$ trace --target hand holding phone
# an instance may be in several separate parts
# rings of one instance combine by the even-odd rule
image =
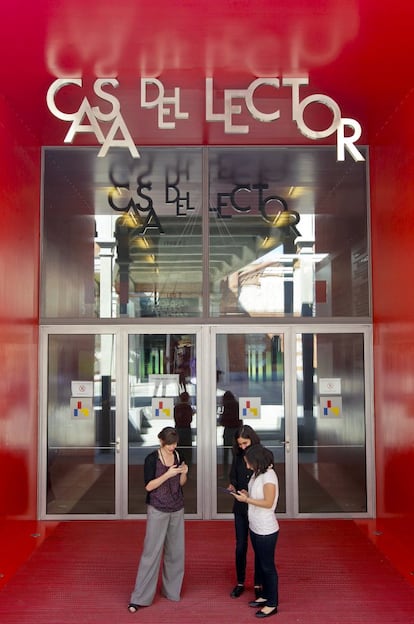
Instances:
[[[232,492],[237,501],[242,502],[247,503],[248,493],[246,490],[239,490],[236,492]]]

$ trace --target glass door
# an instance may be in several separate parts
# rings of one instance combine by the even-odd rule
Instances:
[[[187,515],[197,517],[200,513],[200,500],[197,441],[201,390],[197,383],[197,362],[200,357],[198,335],[201,329],[177,328],[166,330],[151,326],[139,333],[127,328],[117,328],[110,334],[91,328],[62,327],[57,328],[43,328],[41,343],[41,446],[39,504],[41,518],[122,518],[146,513],[143,467],[146,455],[159,446],[158,433],[166,426],[177,427],[180,439],[178,452],[190,467],[185,495]]]
[[[374,478],[371,370],[371,336],[369,328],[341,327],[330,331],[326,327],[311,331],[309,327],[286,327],[277,332],[270,328],[233,328],[214,330],[212,341],[215,345],[214,390],[216,417],[216,437],[213,462],[215,469],[216,492],[213,501],[217,516],[231,512],[233,501],[223,490],[228,484],[235,433],[242,423],[254,429],[263,445],[272,451],[280,488],[277,513],[292,517],[308,516],[357,517],[372,516],[374,509]]]
[[[39,502],[41,519],[118,518],[146,515],[146,505],[143,472],[145,456],[159,445],[158,434],[166,425],[178,428],[180,439],[178,452],[191,468],[185,490],[185,511],[189,518],[231,518],[233,499],[221,490],[228,485],[236,429],[242,423],[254,429],[263,444],[272,451],[281,490],[277,512],[288,517],[313,516],[347,517],[372,516],[375,505],[373,444],[370,328],[306,326],[165,326],[147,325],[99,329],[95,327],[42,327],[41,349],[41,451]]]
[[[118,377],[116,362],[117,337],[112,333],[57,333],[46,335],[44,347],[46,354],[47,369],[42,404],[46,419],[43,436],[44,448],[42,473],[46,476],[46,485],[41,490],[41,506],[47,517],[64,515],[78,517],[116,514],[116,477],[119,460],[120,440],[116,422]]]
[[[236,440],[237,432],[241,425],[250,425],[258,435],[261,443],[272,451],[280,489],[278,512],[285,513],[287,504],[286,475],[286,463],[290,448],[289,439],[291,423],[286,420],[286,393],[289,388],[289,381],[286,377],[286,343],[284,333],[272,331],[254,331],[250,329],[243,331],[233,329],[224,333],[215,333],[216,359],[215,394],[216,398],[216,450],[217,484],[216,506],[217,514],[228,513],[232,511],[233,499],[222,490],[229,484],[229,475],[233,454],[233,447],[236,452]]]
[[[159,445],[158,433],[166,426],[176,427],[179,435],[178,451],[180,456],[189,466],[188,479],[185,488],[185,509],[187,514],[197,514],[197,425],[199,417],[199,406],[197,388],[197,337],[195,333],[184,333],[181,328],[172,333],[140,333],[128,335],[128,475],[127,514],[146,514],[146,507],[143,471],[145,456]]]
[[[325,330],[296,332],[294,336],[296,356],[296,431],[294,450],[297,467],[297,497],[295,501],[295,513],[302,514],[353,515],[372,513],[374,508],[374,478],[371,404],[372,391],[370,387],[367,363],[371,351],[367,332],[347,331],[330,332]]]

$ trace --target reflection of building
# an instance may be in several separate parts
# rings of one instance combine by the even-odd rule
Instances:
[[[118,150],[119,168],[131,171],[119,175],[123,182],[119,188],[113,186],[112,160],[98,159],[95,148],[62,150],[55,148],[45,150],[44,185],[44,237],[46,242],[43,260],[45,291],[43,303],[45,317],[114,318],[180,318],[221,317],[230,315],[262,317],[301,316],[303,304],[311,304],[314,316],[364,317],[369,314],[369,301],[355,293],[350,298],[340,284],[346,283],[360,292],[368,290],[367,236],[366,163],[350,170],[343,162],[337,162],[334,148],[307,146],[285,150],[279,147],[233,149],[230,155],[224,148],[204,148],[210,167],[208,177],[203,167],[203,154],[198,147],[181,148],[180,154],[190,160],[185,175],[178,176],[175,185],[181,199],[179,203],[165,201],[168,188],[167,178],[177,167],[175,152],[164,148],[142,148],[139,165],[126,153]],[[85,214],[68,231],[58,225],[70,216],[73,197],[66,196],[65,177],[58,182],[57,169],[71,171],[86,195],[89,183],[97,186],[93,216],[85,206]],[[255,187],[258,179],[267,190],[247,197],[245,208],[241,199],[247,193],[235,183],[237,176],[223,177],[227,167],[236,172],[241,166],[246,187]],[[314,169],[326,169],[317,191],[309,186],[308,175],[299,165],[306,158]],[[67,297],[62,276],[70,276],[71,282],[82,285],[83,298]],[[207,219],[203,217],[203,196],[199,189],[207,186],[212,205]],[[325,207],[324,198],[333,184],[341,201]],[[140,185],[143,169],[147,186],[145,208]],[[338,236],[336,225],[340,219],[346,236]],[[59,204],[54,201],[55,188],[60,188]],[[272,176],[271,163],[279,173],[276,181]],[[272,199],[282,197],[286,209]],[[48,284],[53,287],[54,297],[47,295]],[[344,213],[342,209],[343,202],[353,206]],[[93,237],[95,242],[94,251],[87,252]],[[281,219],[286,213],[290,219],[288,225]],[[73,248],[77,252],[69,263]],[[325,298],[321,297],[323,283]]]

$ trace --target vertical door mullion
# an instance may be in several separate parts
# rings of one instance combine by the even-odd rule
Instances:
[[[198,458],[198,479],[199,501],[201,507],[199,511],[203,519],[211,519],[215,509],[215,489],[213,492],[213,486],[216,482],[215,442],[216,438],[215,419],[213,423],[212,414],[215,414],[215,402],[213,405],[213,383],[215,378],[213,372],[215,365],[215,332],[206,326],[201,329],[200,340],[201,361],[203,366],[203,372],[197,367],[197,380],[200,380],[201,418],[198,416],[197,454]]]
[[[38,519],[45,519],[47,516],[46,512],[47,468],[47,447],[48,443],[47,434],[47,382],[48,360],[48,335],[47,328],[40,328],[39,368],[39,385],[40,389],[39,396],[39,412],[40,416],[39,423],[39,457],[38,480],[39,485],[38,490]]]
[[[298,512],[298,479],[297,416],[296,351],[296,331],[292,328],[285,330],[285,408],[285,424],[286,452],[285,456],[286,478],[286,511],[287,517],[295,517]]]
[[[367,507],[367,512],[370,516],[374,515],[376,507],[375,467],[374,421],[373,414],[374,414],[373,395],[373,361],[372,332],[372,328],[364,328],[364,377],[365,399],[365,437],[366,459]]]
[[[122,328],[115,332],[116,348],[116,358],[117,356],[116,369],[117,380],[116,387],[116,420],[115,424],[116,434],[116,438],[120,440],[119,452],[116,452],[115,463],[115,506],[116,516],[122,518],[126,518],[128,514],[128,497],[127,493],[128,487],[128,424],[129,412],[128,405],[129,399],[128,376],[128,339],[129,335],[127,330]]]

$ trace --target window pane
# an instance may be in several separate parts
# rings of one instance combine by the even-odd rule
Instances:
[[[50,335],[48,349],[49,374],[48,380],[47,428],[47,514],[115,514],[115,454],[116,450],[115,411],[116,382],[115,377],[115,337],[111,335]]]
[[[146,494],[143,470],[145,458],[151,451],[159,447],[158,433],[166,426],[176,427],[179,435],[178,451],[181,459],[189,465],[188,478],[184,493],[186,513],[197,513],[197,404],[196,337],[192,334],[137,334],[129,336],[129,403],[128,426],[128,514],[146,514]],[[185,402],[185,409],[180,409]]]
[[[48,318],[174,317],[201,316],[202,301],[201,172],[201,149],[141,149],[141,159],[134,159],[124,150],[114,150],[104,158],[97,158],[97,149],[87,148],[45,149],[44,158],[44,208],[42,286],[42,316]]]
[[[209,149],[210,258],[210,312],[212,316],[270,317],[303,316],[326,317],[363,317],[369,315],[366,183],[366,163],[337,162],[334,148],[277,148]]]
[[[297,334],[298,444],[299,513],[338,512],[363,512],[367,511],[366,476],[364,378],[363,334],[320,334]]]
[[[280,491],[277,512],[286,512],[285,467],[285,420],[284,397],[284,349],[283,336],[275,334],[249,333],[251,334],[217,334],[216,410],[217,414],[217,513],[232,512],[234,499],[222,491],[230,482],[229,475],[233,458],[233,445],[238,427],[242,424],[252,427],[257,434],[262,444],[273,453],[275,470],[278,476]],[[241,422],[236,423],[238,417]]]

